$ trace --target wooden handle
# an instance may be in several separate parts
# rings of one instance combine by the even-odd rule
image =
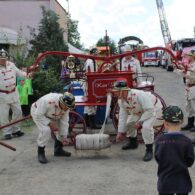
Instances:
[[[1,145],[10,149],[10,150],[17,151],[15,150],[17,149],[12,146],[5,143],[1,141],[0,140],[0,145]]]

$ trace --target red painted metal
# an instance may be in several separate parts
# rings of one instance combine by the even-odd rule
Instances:
[[[120,73],[116,74],[116,72],[104,73],[100,73],[94,72],[86,73],[88,84],[88,102],[93,103],[106,102],[106,95],[108,92],[108,91],[112,89],[113,85],[113,83],[118,79],[116,78],[122,77],[127,79],[129,88],[130,87],[134,87],[133,86],[132,80],[133,82],[132,76],[133,72],[129,71],[121,71]]]
[[[133,55],[137,54],[138,56],[142,54],[143,53],[151,51],[155,51],[160,50],[165,51],[170,54],[171,58],[177,63],[178,61],[177,57],[172,53],[172,51],[166,48],[162,47],[152,47],[154,48],[149,48],[141,50],[136,51],[128,52],[121,54],[112,56],[108,56],[104,57],[90,55],[82,54],[78,54],[66,52],[60,51],[48,51],[43,53],[38,57],[37,58],[35,62],[30,68],[28,69],[32,71],[37,69],[41,60],[46,56],[49,55],[61,55],[66,57],[72,55],[75,57],[83,59],[88,59],[88,58],[105,62],[107,61],[108,62],[123,58],[123,57],[131,55]]]

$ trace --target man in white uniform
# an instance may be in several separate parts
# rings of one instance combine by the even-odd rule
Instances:
[[[123,78],[119,78],[114,84],[113,92],[118,98],[119,107],[120,107],[119,115],[118,132],[116,138],[117,142],[121,141],[124,137],[125,131],[128,138],[129,138],[128,143],[121,148],[124,150],[131,149],[135,149],[138,147],[137,138],[137,129],[141,129],[143,139],[146,146],[146,150],[145,154],[143,158],[144,161],[150,161],[153,157],[153,153],[154,131],[153,126],[156,120],[157,116],[160,116],[162,112],[162,105],[159,99],[150,92],[143,91],[141,90],[131,89],[127,87],[127,80]]]
[[[191,50],[186,54],[189,58],[189,63],[187,67],[187,72],[186,69],[184,66],[179,66],[179,68],[175,66],[173,66],[174,68],[174,72],[178,73],[179,74],[186,79],[186,109],[188,116],[188,123],[181,129],[184,130],[189,130],[195,132],[194,122],[195,112],[195,50]]]
[[[31,113],[33,120],[37,126],[39,130],[39,135],[37,140],[38,146],[38,159],[40,163],[46,163],[48,162],[45,156],[45,147],[51,137],[51,131],[55,133],[54,157],[55,156],[67,156],[67,157],[71,156],[71,153],[63,150],[63,145],[67,145],[69,143],[69,139],[67,138],[69,126],[69,110],[75,107],[75,97],[70,93],[65,91],[64,95],[56,93],[50,93],[42,97],[34,103],[32,105],[31,109]]]
[[[22,118],[22,114],[18,91],[17,92],[16,85],[16,77],[27,77],[27,73],[18,69],[15,65],[15,64],[9,61],[8,60],[8,54],[3,48],[0,52],[0,114],[0,125],[2,126],[9,123],[10,122],[9,117],[9,112],[11,108],[12,114],[12,119],[13,121]],[[19,137],[24,135],[24,134],[18,126],[14,125],[14,126],[3,128],[3,133],[4,139],[12,139],[13,135],[15,137]]]
[[[95,121],[96,109],[98,108],[95,106],[85,106],[84,109],[85,120],[88,127],[92,128],[93,129],[99,129],[102,128],[98,126]],[[84,69],[86,72],[91,71],[89,72],[93,72],[97,71],[94,69],[98,67],[95,67],[95,63],[94,60],[90,59],[87,59],[84,65]],[[90,55],[92,55],[96,56],[98,53],[98,52],[97,48],[92,48],[90,51]],[[88,88],[86,81],[84,84],[84,95],[87,96],[88,96],[87,92]]]
[[[136,79],[137,85],[140,85],[142,81],[142,72],[139,60],[135,58],[131,55],[130,55],[128,56],[127,56],[122,59],[121,66],[121,71],[126,71],[128,70],[128,66],[130,66],[131,70],[135,73],[134,78],[138,78]],[[130,46],[128,45],[126,45],[124,49],[124,52],[128,52],[132,51]]]

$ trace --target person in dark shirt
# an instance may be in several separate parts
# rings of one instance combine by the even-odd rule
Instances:
[[[193,165],[195,157],[194,150],[192,143],[190,139],[180,132],[181,126],[183,122],[183,112],[179,107],[175,106],[169,106],[163,111],[163,115],[162,117],[164,121],[164,125],[167,132],[163,134],[158,137],[155,143],[155,158],[158,165],[158,182],[157,186],[159,195],[187,195],[192,189],[192,183],[188,169],[190,167]]]

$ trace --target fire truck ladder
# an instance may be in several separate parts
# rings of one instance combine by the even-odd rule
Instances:
[[[159,15],[160,22],[161,28],[162,33],[165,45],[165,46],[169,43],[171,42],[171,37],[170,32],[168,26],[168,24],[166,18],[163,4],[162,0],[156,0],[157,7]]]

